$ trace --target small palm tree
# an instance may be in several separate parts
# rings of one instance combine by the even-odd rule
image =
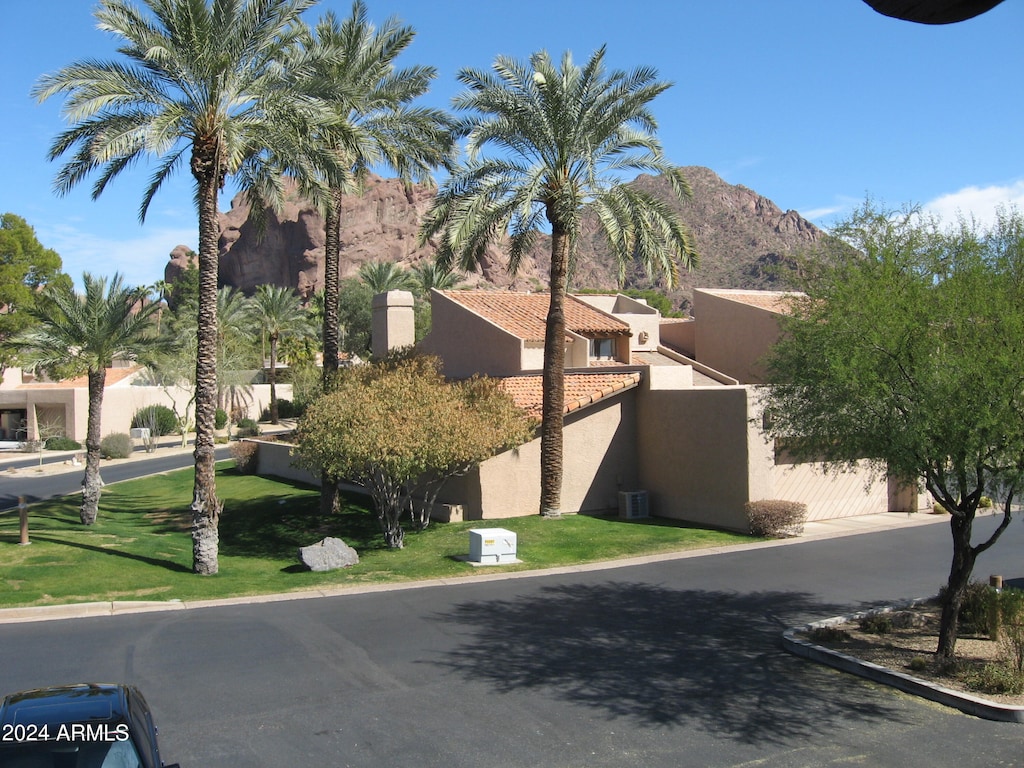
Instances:
[[[429,301],[431,290],[448,290],[453,288],[465,278],[463,274],[453,271],[450,265],[440,265],[435,261],[427,261],[412,268],[412,277],[414,289],[420,297]]]
[[[454,99],[454,106],[468,113],[459,124],[456,134],[467,139],[467,160],[446,179],[421,229],[421,243],[442,232],[438,258],[441,265],[474,269],[491,242],[508,235],[509,269],[514,273],[543,228],[551,234],[550,302],[545,333],[541,443],[541,515],[560,515],[565,343],[564,303],[568,273],[579,235],[581,215],[586,208],[592,209],[622,267],[634,260],[649,271],[662,271],[671,285],[677,280],[680,268],[692,268],[698,259],[687,230],[669,204],[624,182],[619,174],[645,172],[664,175],[679,200],[690,194],[680,169],[668,163],[654,134],[657,124],[647,105],[670,85],[659,81],[653,68],[606,73],[602,46],[581,69],[567,52],[557,66],[546,52],[535,53],[527,64],[504,56],[496,59],[492,72],[464,68],[457,77],[467,89]],[[498,149],[493,158],[485,155],[486,148]]]
[[[414,278],[409,271],[392,262],[382,261],[373,261],[362,264],[357,273],[358,279],[371,290],[374,295],[394,290],[408,290],[414,286]]]
[[[291,289],[270,285],[259,285],[253,298],[253,313],[262,331],[269,338],[270,350],[269,380],[270,388],[270,407],[271,423],[279,424],[279,411],[276,390],[276,376],[278,345],[284,333],[299,337],[310,336],[313,332],[307,311],[302,308],[300,299]]]
[[[107,368],[111,367],[115,359],[133,360],[159,344],[150,319],[158,305],[144,302],[148,289],[123,286],[121,276],[116,273],[108,284],[105,278],[94,278],[88,273],[83,275],[84,294],[78,294],[63,284],[46,288],[43,303],[32,310],[39,323],[17,340],[17,345],[24,352],[26,360],[44,369],[59,369],[87,375],[89,404],[86,442],[87,454],[80,519],[83,524],[90,525],[96,521],[101,490],[100,465],[101,416]]]
[[[143,10],[127,0],[101,0],[95,12],[99,28],[117,38],[119,59],[111,61],[82,60],[40,79],[32,92],[40,100],[65,95],[64,113],[71,126],[57,137],[49,150],[51,159],[73,152],[56,177],[57,192],[65,194],[91,174],[99,174],[91,192],[97,198],[113,178],[148,156],[158,163],[140,204],[139,219],[143,220],[158,189],[184,163],[193,175],[198,216],[199,282],[195,392],[195,478],[192,503],[193,571],[210,575],[218,571],[218,523],[222,505],[216,494],[214,424],[217,401],[217,325],[216,302],[219,246],[218,195],[230,175],[249,193],[257,213],[268,203],[280,209],[285,195],[282,172],[298,177],[315,203],[326,205],[325,193],[315,180],[337,171],[336,156],[309,136],[330,117],[322,103],[296,87],[310,72],[310,57],[300,40],[306,32],[300,16],[316,0],[142,0]]]

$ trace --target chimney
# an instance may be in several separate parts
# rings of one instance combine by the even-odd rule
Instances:
[[[374,295],[372,302],[372,353],[375,358],[382,358],[395,348],[413,345],[415,341],[414,304],[412,292],[398,290]]]

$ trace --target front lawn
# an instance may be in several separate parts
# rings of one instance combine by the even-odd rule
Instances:
[[[424,533],[407,533],[404,550],[388,551],[365,496],[347,496],[341,514],[324,517],[319,514],[319,490],[287,481],[240,475],[226,463],[218,467],[218,494],[225,504],[220,524],[220,573],[204,578],[191,573],[192,551],[189,530],[193,473],[189,470],[112,485],[104,489],[97,524],[85,528],[78,520],[78,496],[34,504],[30,508],[30,546],[19,546],[18,511],[0,516],[0,607],[28,606],[116,600],[198,600],[314,589],[320,587],[402,581],[552,567],[641,555],[740,543],[751,539],[742,535],[690,527],[662,520],[625,521],[580,515],[551,520],[535,517],[431,525]],[[517,532],[519,564],[478,569],[456,558],[469,552],[469,528],[502,527]],[[348,569],[326,573],[309,572],[299,563],[296,549],[326,536],[341,537],[358,551],[361,563]]]

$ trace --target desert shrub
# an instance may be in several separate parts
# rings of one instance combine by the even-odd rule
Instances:
[[[1008,653],[1012,667],[1019,674],[1024,674],[1024,590],[1014,589],[1005,589],[999,592],[990,589],[990,599],[993,630],[992,635],[996,636],[1003,649]]]
[[[18,444],[18,450],[25,453],[33,453],[38,452],[42,449],[42,445],[41,441],[35,440],[27,440]]]
[[[1005,664],[992,663],[986,665],[979,670],[969,672],[965,674],[963,682],[971,689],[988,694],[1005,694],[1014,695],[1024,693],[1024,674]]]
[[[946,509],[939,501],[934,501],[932,507],[934,513],[941,514],[947,513]]]
[[[908,666],[913,671],[921,672],[927,669],[928,665],[928,660],[920,656],[915,656],[910,661]]]
[[[870,614],[861,618],[859,622],[860,631],[870,634],[882,635],[891,633],[893,626],[892,618],[888,615],[884,613]]]
[[[994,622],[996,617],[993,611],[992,599],[995,592],[984,582],[975,580],[970,582],[967,586],[959,614],[959,625],[961,630],[967,633],[994,637],[997,631],[997,626]],[[939,599],[941,603],[945,598],[945,586],[939,590]]]
[[[261,429],[256,421],[251,418],[241,418],[236,423],[236,436],[241,437],[255,437],[261,435]]]
[[[224,429],[227,425],[228,421],[228,414],[224,409],[216,408],[214,424],[216,430]]]
[[[129,435],[125,433],[112,433],[102,438],[100,446],[101,455],[105,458],[112,459],[127,458],[133,453],[133,446],[132,441]]]
[[[816,643],[836,643],[845,641],[850,639],[850,634],[845,630],[838,627],[828,625],[813,628],[807,634],[809,640]]]
[[[993,504],[993,500],[987,496],[982,496],[979,501],[978,507],[987,509],[992,508]]]
[[[229,451],[235,463],[237,471],[242,474],[255,474],[258,466],[258,453],[259,447],[258,443],[243,441],[237,441],[230,444]]]
[[[83,447],[79,442],[66,437],[51,437],[46,440],[44,446],[46,450],[60,451],[79,450]]]
[[[745,507],[750,533],[755,536],[778,538],[796,536],[802,533],[807,513],[806,505],[802,503],[784,500],[761,500],[746,503]]]
[[[287,399],[278,399],[278,412],[279,418],[296,418],[302,415],[302,409],[291,401]],[[271,417],[270,407],[268,406],[261,412],[260,421],[270,421]]]
[[[149,428],[153,437],[157,436],[174,434],[179,428],[178,418],[172,409],[163,405],[152,405],[138,410],[134,415],[131,424],[132,428]]]

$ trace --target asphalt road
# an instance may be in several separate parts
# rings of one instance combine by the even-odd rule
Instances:
[[[24,496],[29,503],[57,496],[67,495],[80,492],[85,466],[77,470],[35,476],[20,472],[16,477],[4,476],[0,471],[0,511],[17,507],[19,496]],[[154,455],[129,461],[104,461],[101,465],[101,477],[106,484],[194,466],[194,456],[190,451],[168,451],[165,455],[158,451]],[[15,467],[34,467],[39,463],[37,459],[29,462],[7,460],[0,464],[0,470]],[[215,455],[218,461],[230,457],[226,445],[216,448]],[[68,456],[62,455],[50,463],[62,463]]]
[[[706,766],[1024,766],[1024,727],[985,721],[787,655],[778,636],[788,626],[898,599],[933,594],[949,566],[949,534],[945,524],[934,525],[608,570],[292,601],[0,626],[0,688],[7,690],[81,680],[129,681],[140,685],[155,710],[165,759],[187,766],[375,766],[460,767]],[[1023,578],[1024,525],[1015,521],[1000,543],[979,562],[977,575]],[[993,517],[978,523],[981,533],[993,528]]]

